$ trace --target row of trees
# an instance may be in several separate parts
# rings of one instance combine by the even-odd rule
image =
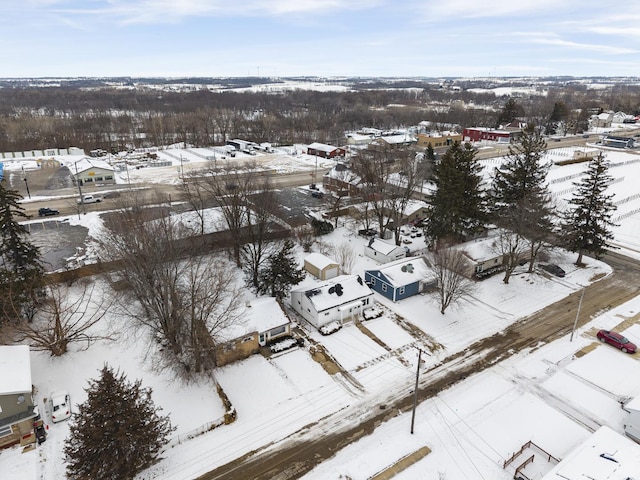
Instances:
[[[605,110],[636,112],[640,93],[637,87],[620,85],[607,90],[588,89],[583,85],[547,84],[548,93],[515,99],[467,90],[450,90],[428,82],[418,84],[421,89],[364,89],[346,92],[320,92],[300,90],[281,94],[246,92],[211,92],[205,89],[188,92],[163,92],[159,95],[157,89],[113,89],[105,86],[88,90],[72,86],[40,88],[0,88],[0,152],[77,146],[88,151],[97,148],[120,151],[132,148],[157,146],[181,142],[197,146],[208,146],[224,143],[225,139],[240,137],[251,141],[278,144],[307,143],[318,141],[340,145],[344,143],[344,132],[368,126],[386,130],[415,125],[426,118],[437,125],[457,124],[462,127],[475,126],[493,127],[505,124],[517,118],[546,127],[547,133],[583,131],[590,114]]]
[[[499,228],[496,250],[503,258],[504,275],[503,282],[508,283],[511,274],[518,264],[526,260],[531,272],[539,252],[546,246],[558,245],[577,253],[576,265],[582,265],[583,254],[591,254],[598,258],[605,254],[612,238],[612,214],[616,208],[606,190],[612,179],[608,172],[608,163],[603,154],[591,159],[585,176],[576,185],[576,190],[565,211],[558,211],[552,200],[546,181],[549,165],[540,161],[546,145],[538,131],[531,126],[525,132],[520,142],[510,146],[507,161],[495,171],[488,186],[480,174],[481,168],[475,158],[475,152],[470,145],[454,144],[435,166],[433,188],[427,200],[429,215],[425,223],[425,235],[433,240],[435,251],[480,235],[492,224]]]

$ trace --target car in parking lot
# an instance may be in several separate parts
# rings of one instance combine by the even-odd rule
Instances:
[[[64,391],[58,391],[56,392],[52,392],[48,400],[49,404],[49,409],[51,413],[52,421],[55,423],[65,420],[71,417],[71,408],[70,397],[68,393]]]
[[[54,216],[59,214],[59,210],[53,209],[47,207],[43,207],[38,210],[38,215],[41,217],[50,216]]]
[[[562,268],[557,265],[553,264],[540,264],[539,267],[549,273],[558,277],[565,277],[566,273]]]
[[[635,344],[621,334],[613,331],[603,329],[598,331],[597,337],[601,342],[609,344],[619,349],[625,353],[635,353],[637,348]]]
[[[104,199],[114,198],[118,198],[120,197],[120,193],[116,191],[112,191],[110,192],[106,192],[103,196]]]
[[[319,191],[312,191],[311,195],[315,198],[322,198],[324,197],[324,193]]]

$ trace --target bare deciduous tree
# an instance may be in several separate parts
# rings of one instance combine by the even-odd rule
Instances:
[[[199,238],[189,238],[189,230],[174,217],[165,215],[158,218],[150,217],[150,212],[143,210],[121,210],[119,217],[106,220],[109,231],[101,240],[105,260],[119,263],[122,267],[112,275],[114,281],[121,281],[126,288],[121,289],[125,313],[134,319],[136,326],[145,328],[153,338],[159,342],[168,364],[180,365],[186,373],[197,372],[215,367],[215,352],[220,330],[238,321],[239,293],[234,283],[233,267],[221,260],[208,256],[200,256]]]
[[[24,322],[14,328],[15,339],[21,342],[26,340],[34,350],[50,352],[52,356],[61,356],[67,352],[69,344],[86,342],[85,348],[89,347],[90,343],[97,340],[108,338],[108,335],[99,334],[92,331],[92,327],[102,320],[110,310],[113,303],[113,297],[104,284],[100,284],[92,279],[85,279],[75,283],[72,287],[59,284],[52,284],[46,287],[47,296],[40,304],[37,312],[33,321],[28,323]]]
[[[343,242],[339,244],[334,244],[332,249],[334,257],[340,266],[341,272],[343,274],[350,274],[356,259],[356,255],[355,251],[350,243],[346,242]]]
[[[446,309],[450,306],[462,301],[473,293],[475,285],[466,275],[468,265],[463,252],[458,249],[447,247],[442,247],[432,253],[430,258],[431,268],[437,279],[438,284],[437,289],[439,296],[440,311],[443,315]]]

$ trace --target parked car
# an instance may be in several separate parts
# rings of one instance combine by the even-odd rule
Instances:
[[[110,192],[106,192],[103,196],[103,198],[107,199],[112,198],[118,198],[120,197],[120,193],[116,191],[112,191]]]
[[[50,412],[51,412],[52,420],[55,423],[65,420],[71,417],[71,408],[70,397],[68,393],[63,391],[59,391],[57,392],[52,392],[48,400]]]
[[[553,264],[542,264],[541,263],[540,268],[558,277],[565,277],[565,272],[562,268],[557,265]]]
[[[323,198],[325,193],[317,191],[312,191],[311,195],[315,198]]]
[[[77,200],[77,203],[80,204],[99,203],[101,202],[101,198],[93,195],[86,195],[82,197],[83,198]]]
[[[49,207],[43,207],[45,208],[40,208],[38,211],[38,215],[41,217],[58,215],[59,211],[55,209],[47,208]]]
[[[368,228],[370,229],[364,229],[358,230],[358,234],[365,237],[371,237],[377,235],[378,232],[376,230],[372,229]]]
[[[635,353],[637,348],[635,344],[631,342],[625,337],[619,333],[613,331],[607,330],[601,330],[597,333],[597,337],[602,343],[607,343],[619,349],[625,353]]]

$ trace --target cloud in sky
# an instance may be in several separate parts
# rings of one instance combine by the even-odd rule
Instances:
[[[623,14],[602,2],[567,0],[496,0],[489,5],[481,5],[475,0],[249,0],[67,0],[0,0],[0,61],[6,76],[205,76],[286,75],[429,76],[607,75],[638,76],[637,58],[640,47],[640,2],[627,2]]]

